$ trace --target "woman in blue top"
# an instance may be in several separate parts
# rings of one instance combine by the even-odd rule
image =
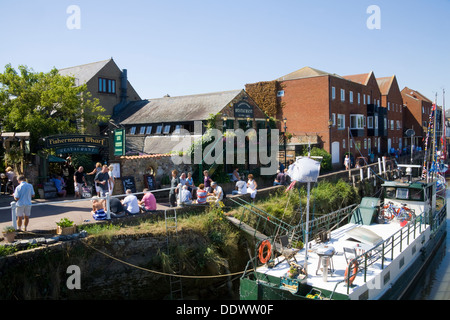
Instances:
[[[204,170],[204,188],[206,192],[209,192],[210,190],[211,183],[214,181],[209,177],[209,173],[208,170]]]

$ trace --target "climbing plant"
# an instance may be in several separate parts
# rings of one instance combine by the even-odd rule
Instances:
[[[282,90],[282,86],[278,81],[274,80],[275,81],[260,82],[246,85],[246,91],[250,96],[257,104],[268,116],[276,118],[277,114],[281,111],[283,105],[282,104],[277,97],[278,91]]]

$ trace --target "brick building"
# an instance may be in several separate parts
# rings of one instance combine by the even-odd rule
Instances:
[[[404,133],[403,124],[404,126],[404,114],[403,110],[404,108],[402,95],[395,75],[388,77],[376,78],[382,95],[381,105],[386,108],[387,114],[386,122],[384,126],[387,130],[387,145],[383,145],[384,149],[389,151],[392,148],[401,150],[405,144],[403,141]]]
[[[99,105],[105,109],[105,114],[111,116],[130,101],[136,101],[141,99],[128,80],[126,69],[121,70],[112,58],[105,60],[86,64],[57,70],[61,75],[74,77],[76,85],[86,84],[88,92],[92,93],[92,98],[97,98],[99,101]],[[98,134],[104,131],[108,128],[108,124],[100,124],[100,126],[95,128],[80,128],[80,132],[92,134]]]
[[[426,136],[429,122],[429,117],[432,111],[433,102],[418,91],[405,87],[401,92],[405,107],[404,118],[404,129],[413,129],[415,133],[415,139],[414,144],[417,146],[423,147],[423,140]],[[438,107],[436,115],[436,130],[438,134],[440,138],[442,127],[442,109]]]
[[[387,151],[381,148],[382,144],[381,140],[387,136],[384,127],[386,115],[385,109],[381,107],[381,94],[377,81],[373,72],[365,74],[342,77],[338,75],[325,72],[310,67],[306,67],[277,79],[277,92],[261,89],[265,83],[247,84],[246,90],[264,111],[264,103],[260,93],[267,92],[278,97],[278,108],[276,114],[278,120],[286,119],[287,132],[295,137],[317,137],[318,144],[332,155],[332,162],[334,166],[342,166],[344,156],[348,151],[355,157],[363,156],[368,157],[371,153],[382,154]],[[283,131],[282,120],[279,127]],[[266,82],[267,87],[273,84]],[[305,142],[309,139],[301,139]]]

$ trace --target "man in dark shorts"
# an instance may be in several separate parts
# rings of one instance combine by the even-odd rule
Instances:
[[[81,198],[83,183],[85,186],[87,185],[85,177],[84,169],[81,165],[76,172],[74,174],[74,182],[75,198]]]
[[[109,169],[107,165],[103,165],[102,170],[96,174],[94,180],[98,185],[100,188],[100,195],[101,197],[105,197],[109,189],[109,187],[108,183],[110,179],[109,172],[108,174]],[[103,199],[103,203],[106,208],[106,201],[107,200]]]

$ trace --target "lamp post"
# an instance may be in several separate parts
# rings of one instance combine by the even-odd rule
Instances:
[[[283,120],[284,124],[284,130],[283,134],[284,140],[284,165],[286,169],[287,163],[287,158],[286,151],[287,153],[286,146],[286,133],[287,127],[286,123],[287,121],[286,116]]]
[[[271,142],[270,127],[270,118],[266,116],[266,121],[267,137],[267,155],[271,154],[271,145],[270,140]]]
[[[227,128],[227,115],[225,114],[222,115],[223,125],[223,135],[225,135]],[[225,173],[229,172],[227,170],[227,168],[226,158],[225,156],[225,161],[224,165]],[[224,147],[224,155],[225,153],[226,143],[225,143],[223,149]],[[225,141],[226,141],[226,135],[225,137]]]

